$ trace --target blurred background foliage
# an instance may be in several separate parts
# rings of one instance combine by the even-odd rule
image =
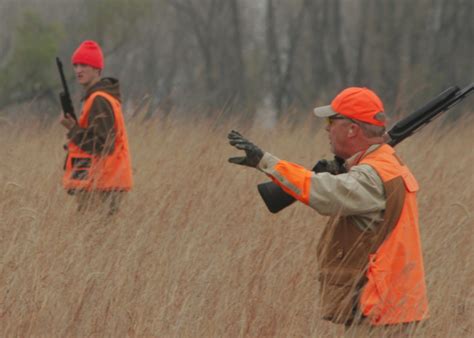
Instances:
[[[0,72],[0,80],[1,86],[0,97],[2,101],[2,105],[12,104],[23,101],[33,99],[38,96],[43,96],[50,95],[55,84],[56,80],[52,61],[58,52],[59,41],[62,40],[60,27],[57,24],[45,22],[35,11],[27,10],[22,13],[14,30],[15,42],[8,59]]]
[[[218,112],[222,117],[234,116],[251,121],[260,115],[268,115],[274,120],[283,117],[304,118],[315,104],[326,104],[338,91],[348,86],[367,86],[379,93],[385,103],[387,111],[393,118],[405,114],[449,86],[470,84],[473,77],[473,24],[474,2],[467,0],[420,0],[416,1],[374,0],[55,0],[1,0],[0,8],[0,115],[15,116],[34,114],[47,117],[58,115],[59,106],[57,96],[61,86],[53,60],[58,54],[68,66],[72,52],[84,39],[94,39],[102,45],[106,59],[105,76],[114,76],[121,80],[127,114],[148,118],[157,115],[212,115]],[[65,67],[77,106],[81,91],[75,86],[72,67]]]

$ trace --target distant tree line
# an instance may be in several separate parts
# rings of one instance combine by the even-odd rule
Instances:
[[[105,74],[121,79],[129,115],[141,109],[146,117],[174,112],[182,114],[241,114],[251,120],[257,110],[265,106],[280,116],[289,110],[305,110],[316,104],[325,103],[342,88],[353,85],[370,87],[377,91],[393,114],[401,114],[452,84],[464,85],[473,81],[473,24],[474,2],[469,0],[353,0],[116,0],[5,0],[0,5],[0,112],[11,106],[34,101],[43,103],[45,107],[55,107],[60,83],[53,60],[57,54],[69,65],[69,58],[75,47],[84,39],[94,39],[102,45],[106,56]],[[68,68],[70,85],[74,89],[72,68]],[[43,114],[56,113],[54,109],[44,109]]]

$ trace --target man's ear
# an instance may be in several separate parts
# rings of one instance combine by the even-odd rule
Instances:
[[[362,130],[361,129],[360,126],[354,123],[355,124],[351,124],[350,128],[349,126],[348,135],[349,137],[353,137],[357,136],[358,132]]]
[[[355,134],[354,127],[352,124],[349,128],[348,132],[348,136],[354,136]]]

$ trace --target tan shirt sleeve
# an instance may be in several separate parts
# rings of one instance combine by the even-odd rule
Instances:
[[[323,215],[331,215],[352,216],[354,222],[362,228],[373,228],[373,225],[381,221],[386,204],[385,193],[382,180],[370,165],[354,165],[348,173],[338,175],[334,175],[327,173],[312,173],[310,179],[309,207],[310,206]],[[294,189],[288,181],[284,177],[274,170],[275,165],[279,162],[278,158],[266,152],[258,167],[263,172],[271,176],[287,188]]]

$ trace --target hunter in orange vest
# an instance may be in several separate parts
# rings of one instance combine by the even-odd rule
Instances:
[[[93,207],[106,206],[110,215],[116,213],[124,192],[130,191],[132,187],[132,176],[130,156],[127,135],[121,105],[120,89],[118,80],[113,78],[101,78],[101,72],[103,68],[103,55],[99,45],[95,42],[89,40],[83,42],[76,50],[71,58],[77,80],[84,90],[83,103],[81,114],[77,122],[70,116],[62,118],[61,124],[68,129],[68,141],[67,148],[68,152],[63,179],[63,186],[71,194],[77,197],[80,211]]]
[[[246,156],[229,158],[229,162],[257,168],[266,174],[287,193],[324,215],[330,216],[329,221],[322,233],[316,254],[318,259],[322,317],[327,320],[348,326],[367,325],[372,328],[397,324],[416,323],[428,317],[428,306],[419,228],[416,195],[418,184],[413,175],[396,154],[393,148],[384,143],[385,119],[383,104],[374,92],[366,88],[350,87],[341,92],[329,106],[319,107],[314,110],[316,116],[326,118],[331,151],[345,161],[344,165],[347,172],[337,175],[326,173],[315,173],[296,164],[281,160],[265,152],[233,130],[228,136],[231,145],[246,152]]]

